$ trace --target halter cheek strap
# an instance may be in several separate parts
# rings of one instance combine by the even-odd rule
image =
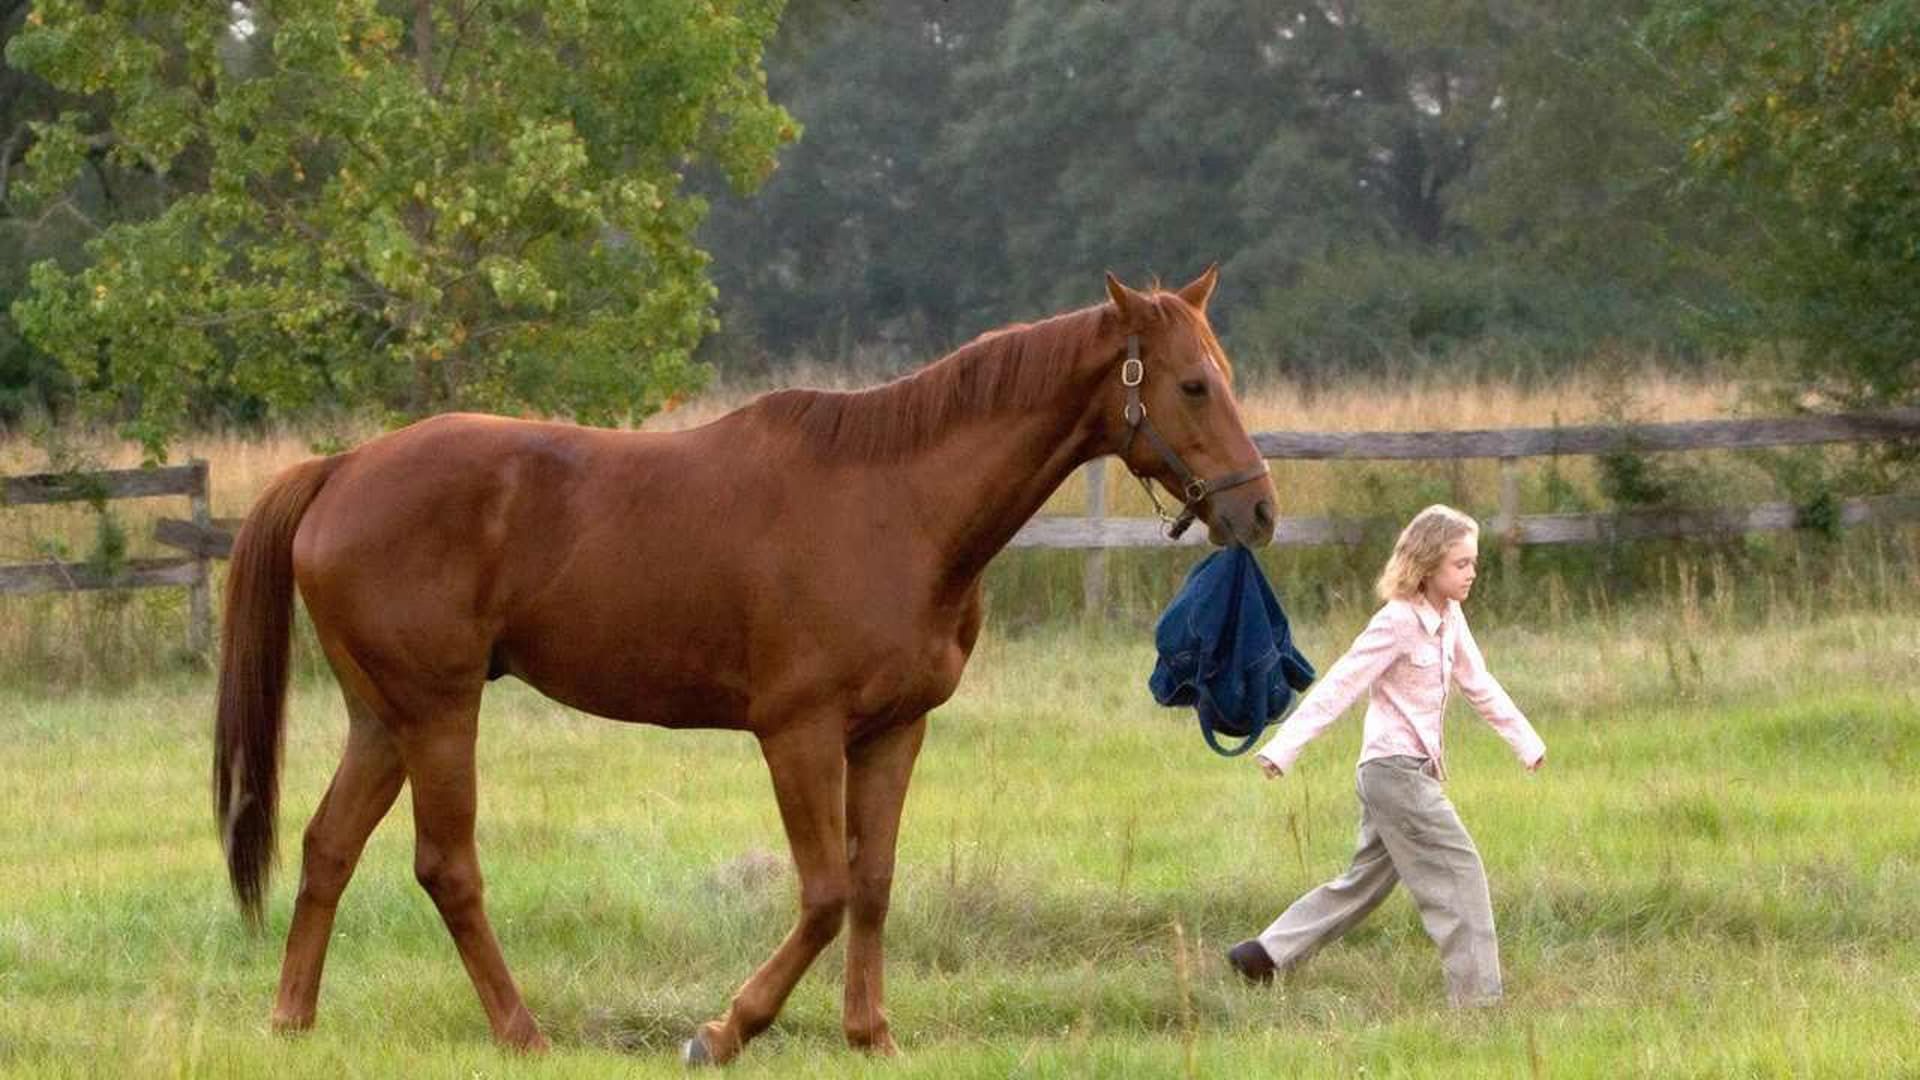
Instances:
[[[1269,473],[1265,464],[1208,480],[1199,479],[1160,434],[1150,420],[1139,390],[1144,378],[1144,366],[1140,356],[1138,334],[1129,334],[1127,340],[1127,354],[1122,366],[1121,379],[1125,392],[1123,414],[1128,430],[1118,452],[1123,464],[1135,437],[1143,433],[1180,483],[1181,513],[1173,516],[1163,507],[1147,477],[1127,464],[1129,471],[1140,482],[1165,529],[1167,538],[1177,540],[1196,520],[1200,506],[1211,495],[1264,477]]]

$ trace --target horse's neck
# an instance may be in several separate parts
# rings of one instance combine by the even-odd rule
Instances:
[[[902,464],[912,474],[902,487],[916,500],[919,520],[943,553],[942,577],[948,582],[968,586],[1080,464],[1101,452],[1085,409],[1091,390],[1090,379],[1078,372],[1073,379],[1063,381],[1059,399],[1031,409],[972,417],[954,427],[953,432]]]

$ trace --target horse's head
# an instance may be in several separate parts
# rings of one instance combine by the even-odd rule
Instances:
[[[1265,545],[1273,537],[1277,498],[1264,460],[1247,433],[1231,385],[1231,367],[1206,317],[1206,306],[1217,280],[1217,267],[1211,267],[1193,282],[1175,291],[1138,292],[1109,274],[1105,280],[1114,311],[1115,375],[1100,396],[1104,431],[1111,432],[1114,451],[1138,478],[1156,480],[1184,504],[1174,535],[1195,517],[1206,523],[1213,544]]]

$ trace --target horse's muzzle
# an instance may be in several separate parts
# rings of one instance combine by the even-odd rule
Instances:
[[[1217,546],[1237,544],[1251,548],[1262,547],[1271,542],[1278,522],[1273,499],[1264,493],[1254,498],[1238,500],[1216,495],[1207,520],[1210,541]]]

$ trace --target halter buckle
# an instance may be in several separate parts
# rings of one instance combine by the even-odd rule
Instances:
[[[1185,501],[1189,504],[1195,504],[1204,499],[1209,493],[1208,484],[1199,478],[1193,478],[1188,480],[1185,486]]]
[[[1130,427],[1136,427],[1145,420],[1147,414],[1144,402],[1137,400],[1126,402],[1123,408],[1123,418]]]
[[[1129,356],[1123,363],[1121,378],[1123,386],[1130,387],[1136,387],[1142,385],[1144,374],[1144,367],[1142,361],[1136,356]]]

